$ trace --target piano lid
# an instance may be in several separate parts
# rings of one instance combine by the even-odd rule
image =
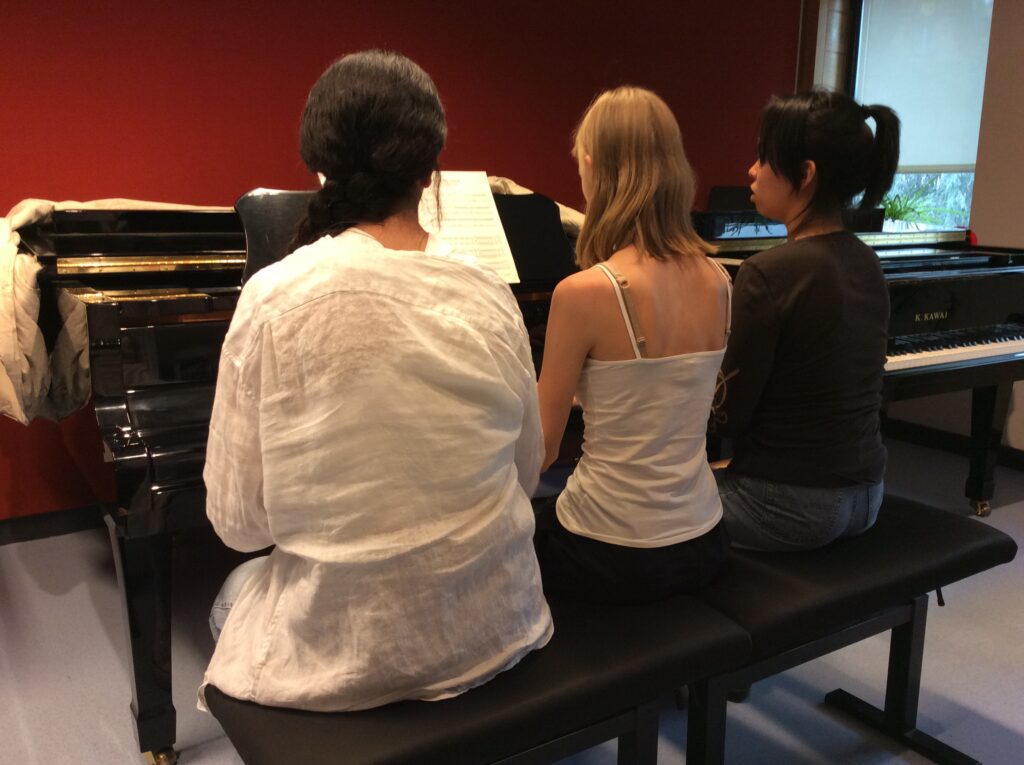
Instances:
[[[71,276],[209,270],[240,270],[245,263],[245,238],[237,214],[231,209],[136,210],[116,210],[72,209],[53,212],[49,218],[19,229],[23,248],[35,255],[50,275]]]

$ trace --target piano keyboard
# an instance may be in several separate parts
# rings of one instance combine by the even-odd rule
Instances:
[[[991,327],[930,333],[895,338],[885,366],[886,372],[951,363],[959,363],[988,358],[1015,356],[1024,358],[1024,325],[1004,324]]]

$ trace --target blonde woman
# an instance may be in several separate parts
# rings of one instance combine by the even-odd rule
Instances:
[[[705,433],[729,329],[731,287],[727,274],[707,256],[714,250],[694,233],[690,216],[696,181],[685,155],[678,125],[667,105],[654,92],[626,86],[601,94],[589,107],[576,130],[574,150],[588,211],[577,243],[577,260],[582,270],[561,282],[553,293],[539,392],[546,451],[545,468],[555,460],[574,396],[582,403],[585,422],[583,456],[558,499],[538,507],[537,547],[546,589],[586,599],[615,602],[650,601],[699,588],[714,576],[727,553],[728,541],[721,526],[722,508],[713,474],[706,460]]]

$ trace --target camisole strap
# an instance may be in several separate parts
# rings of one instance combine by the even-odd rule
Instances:
[[[732,279],[722,264],[712,258],[708,259],[716,266],[723,276],[726,282],[727,294],[727,311],[725,329],[726,340],[731,332],[732,298]]]
[[[611,283],[615,292],[626,327],[636,358],[643,358],[647,356],[646,349],[646,338],[640,333],[635,321],[635,309],[629,289],[628,281],[622,276],[614,271],[607,265],[601,263],[596,266],[605,274]]]

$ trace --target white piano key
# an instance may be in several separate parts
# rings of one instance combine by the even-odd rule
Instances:
[[[970,346],[933,350],[889,356],[884,369],[889,372],[898,370],[995,357],[1015,356],[1024,358],[1024,340],[1013,340],[1001,341],[997,340]]]

